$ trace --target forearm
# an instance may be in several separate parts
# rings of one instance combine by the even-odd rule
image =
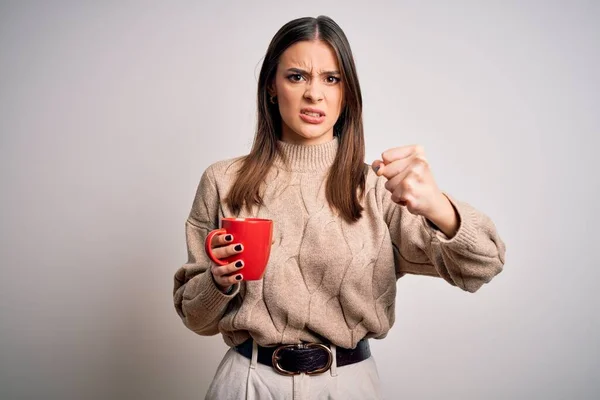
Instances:
[[[442,218],[432,217],[436,222],[443,226],[446,232],[423,216],[416,216],[410,213],[404,208],[390,204],[390,212],[387,219],[391,237],[399,254],[396,267],[399,274],[407,273],[414,274],[439,276],[452,284],[470,292],[476,291],[501,271],[504,263],[505,247],[489,217],[465,203],[455,201],[452,197],[447,197],[456,219],[455,227],[451,217],[448,218],[449,222]]]
[[[494,224],[488,216],[469,205],[452,199],[450,204],[458,215],[459,222],[457,230],[451,238],[445,232],[433,230],[430,250],[430,257],[441,277],[467,291],[474,292],[502,271],[505,257],[505,246],[496,229]]]
[[[190,279],[184,284],[177,284],[177,275],[176,278],[176,289],[174,293],[174,302],[178,313],[187,327],[191,330],[201,335],[213,335],[218,333],[218,324],[220,319],[223,315],[229,302],[232,298],[236,296],[239,290],[239,285],[234,285],[231,292],[228,294],[223,293],[215,284],[209,270]]]
[[[442,193],[441,192],[434,206],[431,211],[425,217],[449,238],[454,237],[458,230],[460,225],[460,219],[459,214],[447,197]]]

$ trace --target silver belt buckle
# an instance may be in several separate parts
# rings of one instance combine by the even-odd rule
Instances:
[[[314,370],[305,372],[308,375],[315,375],[323,373],[327,371],[331,367],[333,360],[333,356],[330,348],[324,344],[318,343],[307,343],[303,344],[295,344],[279,346],[273,353],[272,358],[272,364],[274,369],[279,373],[283,375],[296,375],[300,373],[299,371],[289,371],[282,368],[279,364],[280,357],[279,352],[285,349],[296,349],[319,348],[323,349],[327,352],[328,360],[325,366]]]

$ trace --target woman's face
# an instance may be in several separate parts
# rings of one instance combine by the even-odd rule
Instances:
[[[274,81],[274,85],[269,91],[271,95],[276,95],[278,105],[282,120],[282,141],[300,144],[319,144],[327,142],[333,139],[333,128],[341,112],[343,93],[343,88],[337,60],[334,50],[322,40],[298,42],[286,49],[280,57]]]

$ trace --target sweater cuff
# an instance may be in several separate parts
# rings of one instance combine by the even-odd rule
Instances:
[[[474,209],[466,203],[458,202],[446,193],[444,193],[458,214],[459,220],[459,226],[456,233],[451,239],[424,217],[422,217],[423,222],[432,236],[432,237],[444,245],[452,247],[473,249],[476,242],[477,232],[477,222],[476,213]]]
[[[227,294],[223,293],[218,287],[214,281],[212,274],[210,270],[197,276],[198,281],[198,300],[209,310],[215,310],[223,307],[234,297],[238,294],[240,287],[239,283],[234,284],[232,290]]]

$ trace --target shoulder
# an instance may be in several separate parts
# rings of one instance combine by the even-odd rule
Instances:
[[[237,178],[237,173],[241,167],[244,156],[233,158],[218,161],[210,164],[201,174],[197,189],[197,195],[213,192],[219,192],[220,188],[229,186]]]
[[[241,156],[233,158],[227,159],[215,162],[209,165],[204,172],[202,176],[203,178],[208,179],[212,181],[217,182],[224,180],[236,179],[235,178],[243,164],[243,162],[246,156]]]

